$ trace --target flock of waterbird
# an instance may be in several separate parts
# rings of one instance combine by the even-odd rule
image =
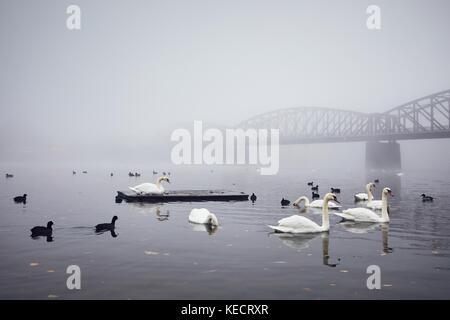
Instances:
[[[43,237],[47,237],[47,241],[52,241],[53,228],[51,227],[54,225],[53,221],[49,221],[46,226],[36,226],[31,229],[31,238]],[[114,231],[115,229],[115,223],[118,218],[117,216],[113,216],[111,223],[103,223],[95,225],[95,231],[98,233],[102,233],[109,230],[114,238],[116,235]],[[16,203],[20,203],[27,204],[27,194],[23,194],[22,196],[17,196],[12,199]],[[140,177],[140,173],[133,173],[130,171],[127,176],[134,177]],[[13,178],[14,174],[6,173],[5,178]],[[169,182],[169,179],[165,175],[164,178],[162,180]],[[71,174],[76,175],[77,173],[74,169]],[[86,174],[88,173],[85,169],[81,173]],[[153,170],[153,175],[158,174],[159,173]],[[205,220],[200,220],[197,216],[196,221],[204,221]],[[111,177],[114,175],[111,171],[110,175]],[[164,191],[161,185],[158,183],[162,189],[162,193]],[[150,184],[141,184],[144,185],[152,185]],[[162,174],[166,175],[166,172]],[[167,174],[170,175],[170,171]],[[151,192],[151,189],[147,190]],[[157,190],[158,192],[161,190]],[[201,223],[203,222],[196,222]]]
[[[324,232],[329,231],[330,227],[328,209],[335,209],[339,210],[341,207],[337,198],[336,194],[341,192],[340,188],[336,188],[332,187],[330,192],[326,194],[322,200],[314,200],[311,202],[306,196],[302,196],[295,200],[293,205],[299,207],[302,202],[305,207],[318,208],[322,208],[322,224],[320,225],[313,221],[301,215],[293,215],[279,220],[276,226],[269,225],[269,227],[277,232],[298,234]],[[356,203],[363,202],[365,206],[360,206],[346,209],[341,212],[333,212],[333,214],[341,218],[345,221],[369,223],[390,223],[389,212],[388,199],[394,195],[389,187],[383,188],[382,193],[381,200],[374,200],[373,194],[373,190],[379,182],[379,178],[365,185],[366,193],[358,193],[353,196]],[[320,187],[309,181],[306,185],[311,186],[312,198],[320,197],[317,192]],[[433,201],[433,197],[421,194],[422,202],[429,202]],[[289,200],[282,198],[281,205],[286,206],[290,204]]]
[[[342,208],[337,198],[336,194],[340,193],[342,189],[332,187],[330,192],[325,194],[323,199],[314,200],[314,198],[319,198],[319,185],[315,185],[312,181],[306,184],[311,187],[313,201],[311,201],[305,196],[301,196],[293,202],[293,206],[300,207],[302,203],[305,207],[322,209],[322,224],[320,225],[306,217],[301,215],[293,215],[279,220],[277,225],[268,225],[268,227],[278,232],[295,234],[325,232],[330,230],[329,215],[329,209],[338,210]],[[360,206],[346,209],[341,212],[337,211],[332,213],[346,221],[372,223],[389,223],[389,208],[388,204],[389,198],[393,196],[392,190],[388,187],[383,188],[382,193],[381,200],[374,200],[373,194],[373,190],[379,182],[379,179],[375,179],[374,182],[367,183],[365,187],[365,193],[358,193],[353,196],[356,203],[363,202],[364,206]],[[163,194],[165,190],[161,183],[164,182],[170,183],[168,176],[170,173],[163,172],[163,175],[157,179],[155,184],[151,183],[144,183],[128,188],[139,195]],[[218,218],[206,208],[195,208],[191,210],[188,218],[189,222],[199,224],[205,224],[214,229],[219,226]],[[46,226],[35,226],[31,230],[33,238],[41,236],[51,237],[53,222],[49,221]],[[110,231],[114,237],[115,222],[119,219],[115,215],[110,223],[103,223],[95,226],[95,231],[99,232]],[[14,202],[19,203],[26,203],[27,199],[27,193],[13,198]],[[428,202],[434,201],[433,197],[421,194],[422,202]],[[281,203],[282,207],[290,205],[290,201],[282,197]],[[129,177],[140,177],[139,173],[129,171]],[[249,199],[254,203],[258,198],[253,192]],[[13,174],[6,173],[6,178],[12,178]],[[154,175],[159,173],[153,170]],[[82,172],[86,174],[87,170]],[[75,170],[72,174],[76,174]]]

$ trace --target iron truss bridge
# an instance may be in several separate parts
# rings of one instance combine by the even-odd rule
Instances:
[[[240,123],[237,128],[247,129],[251,128],[262,129],[279,129],[280,135],[280,144],[298,144],[332,142],[365,141],[420,139],[450,138],[450,89],[403,104],[383,113],[365,113],[327,108],[305,107],[282,109],[258,115]]]

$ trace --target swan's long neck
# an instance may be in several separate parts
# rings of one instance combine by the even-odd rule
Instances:
[[[328,204],[328,200],[324,199],[324,202],[322,212],[322,227],[324,230],[325,231],[329,230],[330,225],[329,222]]]
[[[383,191],[382,196],[382,209],[381,216],[382,220],[387,221],[389,221],[388,208],[388,201],[387,199],[388,197]]]
[[[368,196],[368,200],[369,202],[373,200],[373,195],[371,190],[371,186],[368,184],[367,186],[366,184],[366,189]]]
[[[209,219],[210,217],[211,225],[213,226],[217,226],[219,225],[217,217],[213,214],[210,214]]]
[[[161,178],[158,178],[156,182],[156,186],[159,188],[161,188],[161,180],[162,182],[164,178],[163,177],[159,177]]]
[[[302,200],[305,201],[305,206],[308,206],[310,203],[309,199],[305,196],[302,196],[300,197],[296,200],[295,200],[293,204],[296,205],[298,205]]]

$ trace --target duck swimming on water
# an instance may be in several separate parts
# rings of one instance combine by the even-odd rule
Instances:
[[[23,196],[17,196],[13,198],[14,202],[19,203],[26,203],[27,194],[23,194]]]
[[[431,202],[435,199],[433,197],[425,195],[426,194],[421,194],[422,200],[424,202]]]
[[[106,223],[98,224],[95,226],[96,232],[109,231],[111,231],[115,229],[115,223],[118,218],[117,216],[113,216],[111,223]]]
[[[42,226],[36,226],[31,229],[32,235],[31,235],[32,237],[45,236],[47,237],[52,235],[52,228],[53,222],[51,221],[49,221],[46,227]]]

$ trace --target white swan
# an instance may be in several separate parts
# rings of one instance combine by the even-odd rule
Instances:
[[[336,215],[341,217],[346,220],[360,222],[377,222],[382,223],[389,222],[389,217],[387,208],[388,206],[388,196],[392,195],[391,189],[387,187],[383,189],[382,196],[382,207],[381,216],[369,209],[365,208],[352,208],[345,210],[341,213],[333,213]]]
[[[355,202],[356,201],[373,201],[372,188],[375,188],[375,183],[371,183],[373,182],[369,183],[365,186],[365,188],[367,193],[359,193],[354,195]]]
[[[306,196],[302,196],[295,200],[293,204],[295,206],[299,206],[300,203],[304,201],[305,203],[305,207],[318,208],[323,208],[324,202],[325,201],[321,199],[319,200],[315,200],[311,202],[309,200]],[[337,209],[341,207],[341,206],[333,202],[329,202],[328,204],[328,208],[331,209]]]
[[[129,189],[133,191],[137,194],[139,195],[152,194],[163,194],[165,190],[161,183],[163,181],[170,183],[169,177],[163,176],[159,178],[158,177],[156,184],[148,183],[143,183],[133,187],[129,187]]]
[[[375,210],[382,210],[382,200],[371,200],[373,201],[369,201],[366,205],[367,207],[372,209]]]
[[[327,193],[324,198],[324,205],[322,209],[322,225],[320,226],[316,223],[305,217],[297,215],[295,215],[282,219],[278,221],[278,226],[268,226],[276,231],[287,233],[311,233],[328,231],[330,227],[329,223],[328,206],[328,202],[332,200],[339,203],[335,195],[331,193]]]
[[[200,224],[206,224],[214,226],[218,226],[219,224],[217,217],[207,209],[203,208],[199,209],[195,208],[191,210],[189,217],[189,222]]]
[[[375,210],[382,210],[382,200],[373,200],[373,196],[371,200],[370,198],[369,200],[366,204],[367,207],[372,209]]]

